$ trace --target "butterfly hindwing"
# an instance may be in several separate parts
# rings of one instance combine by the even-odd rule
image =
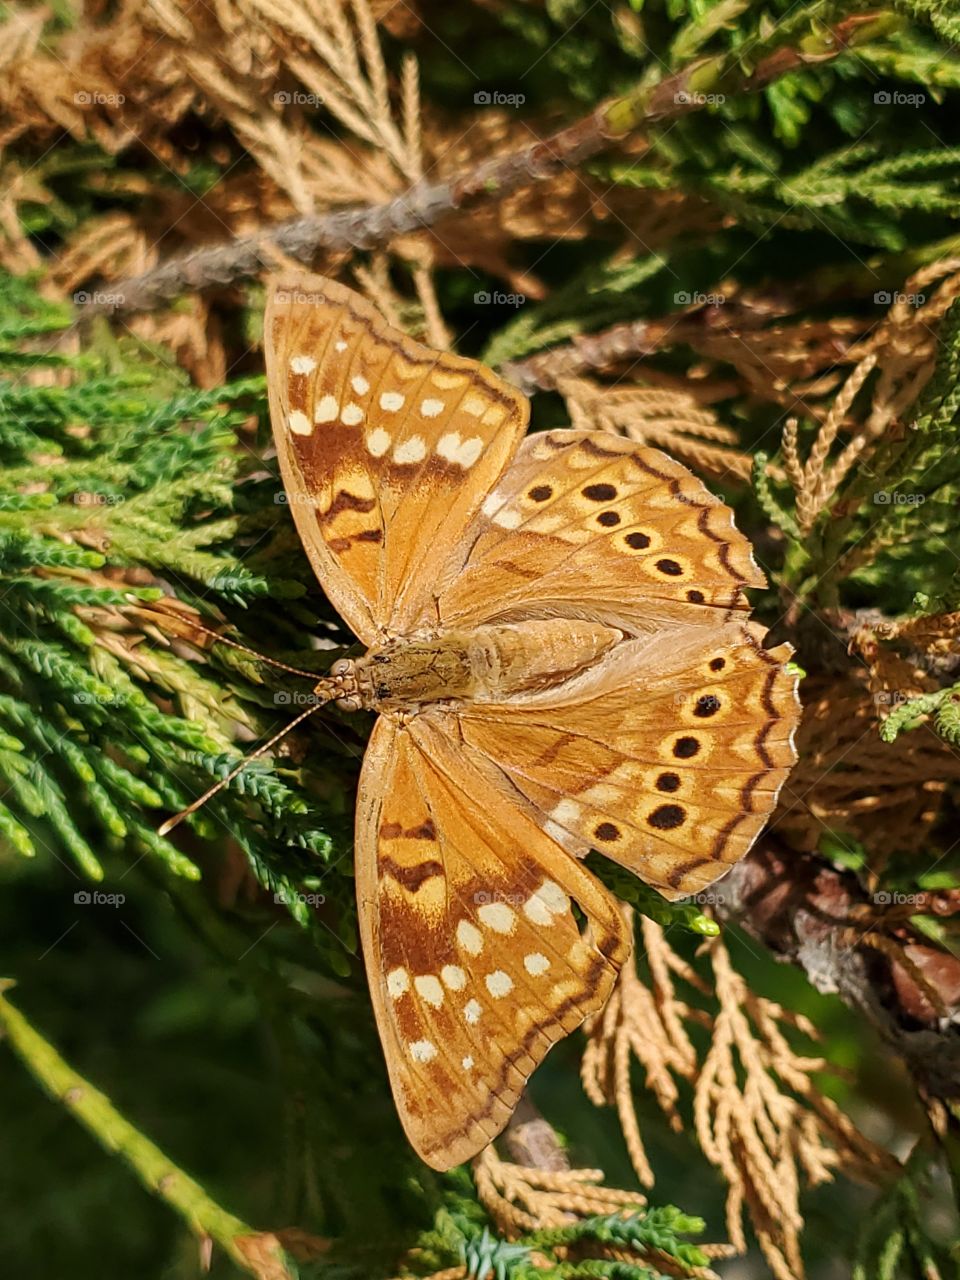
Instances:
[[[456,713],[463,740],[498,764],[553,837],[582,852],[591,846],[628,868],[670,899],[702,890],[745,854],[772,811],[782,783],[796,759],[792,736],[799,712],[795,677],[784,669],[790,648],[762,649],[763,628],[744,622],[733,622],[721,628],[675,631],[657,639],[629,641],[584,677],[561,689],[507,703],[465,706]]]
[[[467,527],[516,449],[527,425],[528,401],[478,363],[431,350],[386,325],[374,308],[351,290],[320,277],[307,276],[278,283],[272,291],[265,320],[265,345],[273,428],[286,492],[304,547],[334,606],[360,638],[368,643],[385,629],[399,634],[437,618],[433,598],[437,554],[453,553]]]
[[[427,1163],[443,1170],[472,1156],[496,1136],[510,1117],[526,1081],[551,1046],[604,1004],[630,947],[615,899],[520,808],[506,804],[487,762],[449,738],[446,713],[431,710],[402,727],[385,716],[377,722],[361,775],[357,828],[357,882],[366,966],[395,1099],[409,1140]]]
[[[658,451],[603,432],[556,430],[530,436],[472,524],[466,563],[439,593],[440,616],[446,625],[471,625],[496,617],[578,612],[587,606],[592,617],[648,632],[677,624],[715,625],[718,611],[744,611],[749,607],[742,589],[766,584],[752,558],[749,542],[733,527],[731,510],[713,496],[687,469]]]

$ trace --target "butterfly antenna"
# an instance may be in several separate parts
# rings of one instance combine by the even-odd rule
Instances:
[[[274,667],[296,675],[316,680],[319,673],[307,671],[282,662],[227,637],[212,629],[192,620],[181,619],[169,614],[156,614],[149,610],[141,609],[137,612],[156,622],[158,626],[162,626],[160,619],[165,623],[175,624],[168,628],[183,639],[190,640],[189,631],[199,632],[217,642],[244,653]]]
[[[328,702],[342,695],[342,690],[331,681],[329,687],[323,688],[319,684],[314,691],[317,701],[298,715],[282,729],[248,755],[223,778],[219,780],[192,803],[162,824],[157,830],[158,836],[166,836],[186,818],[206,804],[209,800],[227,786],[253,761],[266,754],[280,741],[296,727]]]

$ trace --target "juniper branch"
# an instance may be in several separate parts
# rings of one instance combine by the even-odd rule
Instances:
[[[177,1167],[173,1161],[115,1108],[108,1097],[79,1075],[6,999],[5,992],[13,983],[0,979],[0,1032],[40,1085],[56,1100],[62,1103],[107,1151],[120,1154],[145,1187],[159,1196],[180,1215],[200,1241],[211,1240],[218,1244],[239,1268],[260,1280],[294,1280],[294,1275],[279,1241],[272,1235],[259,1233],[213,1200],[202,1186]]]
[[[653,86],[645,85],[600,106],[571,125],[514,152],[485,161],[454,180],[438,182],[423,179],[392,200],[295,219],[260,232],[176,258],[140,276],[113,284],[108,300],[85,307],[85,315],[148,311],[187,291],[199,291],[253,277],[275,266],[278,252],[309,264],[320,250],[343,251],[375,248],[402,234],[433,225],[445,215],[492,198],[504,198],[530,182],[541,181],[602,152],[644,126],[687,115],[701,109],[713,95],[733,96],[757,93],[790,72],[809,65],[832,60],[858,44],[881,37],[900,21],[886,9],[850,15],[831,23],[812,23],[810,10],[803,11],[809,26],[797,43],[777,43],[796,34],[793,25],[778,28],[751,52],[751,70],[743,67],[739,51],[696,60]]]

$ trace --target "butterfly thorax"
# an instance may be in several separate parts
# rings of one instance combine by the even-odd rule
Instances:
[[[623,639],[623,632],[602,624],[573,619],[555,618],[440,632],[424,638],[396,639],[372,648],[355,663],[354,674],[362,705],[372,711],[416,711],[421,705],[451,700],[489,702],[555,687],[583,672]]]

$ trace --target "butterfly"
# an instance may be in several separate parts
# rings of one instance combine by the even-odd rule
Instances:
[[[604,432],[553,430],[527,435],[527,399],[478,362],[429,349],[388,325],[369,302],[341,284],[307,274],[277,281],[268,300],[264,336],[273,433],[288,501],[307,555],[328,598],[367,651],[332,668],[343,705],[378,712],[359,779],[355,835],[358,910],[366,970],[395,1102],[407,1136],[423,1160],[441,1171],[472,1157],[503,1130],[530,1075],[551,1047],[603,1006],[631,947],[617,901],[580,861],[595,848],[672,899],[701,891],[744,855],[766,820],[791,765],[798,703],[789,646],[764,649],[764,629],[749,620],[744,589],[765,583],[730,513],[688,470],[662,453]]]

